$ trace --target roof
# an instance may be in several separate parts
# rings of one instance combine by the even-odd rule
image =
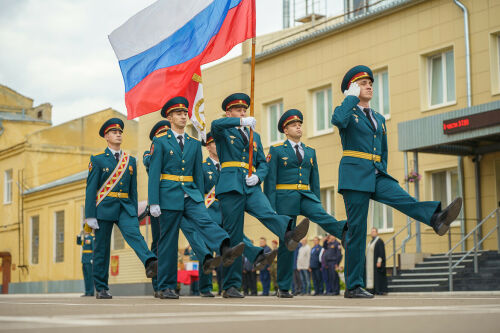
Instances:
[[[344,19],[340,22],[312,32],[308,34],[303,34],[280,45],[269,49],[265,51],[257,53],[255,57],[256,61],[262,59],[298,46],[304,44],[308,43],[314,40],[345,29],[358,24],[362,22],[374,19],[386,14],[390,11],[397,10],[409,5],[414,5],[426,0],[391,0],[386,5],[383,1],[373,6],[371,6],[367,12],[351,18],[347,17],[347,15],[343,15]],[[249,63],[251,59],[250,56],[244,60],[244,63]]]
[[[409,151],[457,155],[468,155],[481,154],[496,151],[500,151],[500,124],[461,132],[453,134],[445,134],[443,128],[443,121],[496,110],[500,109],[500,100],[478,105],[444,113],[399,123],[398,126],[398,147],[400,151]]]
[[[88,170],[86,170],[81,172],[50,182],[31,189],[24,191],[23,195],[26,195],[42,191],[56,187],[68,184],[86,179],[88,174]]]

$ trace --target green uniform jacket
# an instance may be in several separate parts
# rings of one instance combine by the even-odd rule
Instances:
[[[339,128],[343,150],[348,150],[373,154],[381,156],[381,162],[376,162],[371,160],[347,156],[342,157],[339,168],[339,193],[343,190],[352,190],[368,192],[375,192],[376,172],[375,170],[394,180],[387,172],[387,162],[388,156],[387,137],[385,121],[385,117],[376,112],[372,112],[377,123],[377,130],[373,129],[369,120],[363,112],[358,108],[359,98],[354,96],[347,96],[344,100],[341,105],[335,108],[331,123]]]
[[[122,207],[132,217],[137,216],[138,205],[137,200],[137,178],[136,161],[134,157],[130,156],[128,167],[125,171],[120,181],[111,191],[116,192],[128,193],[128,198],[105,197],[100,204],[96,208],[97,196],[97,192],[110,176],[117,165],[117,161],[108,148],[103,153],[91,156],[89,167],[89,173],[87,179],[85,203],[85,218],[96,218],[99,220],[118,221]]]
[[[167,132],[157,135],[153,140],[150,151],[151,155],[149,169],[148,194],[149,205],[159,204],[161,209],[176,210],[184,210],[184,194],[188,194],[190,198],[196,202],[203,202],[204,198],[202,192],[204,188],[204,183],[202,165],[202,159],[201,144],[198,140],[191,137],[185,132],[184,148],[182,152],[177,140],[170,129]],[[183,181],[161,180],[161,174],[177,175],[180,176],[192,176],[194,181]]]
[[[77,245],[81,245],[82,247],[82,255],[81,262],[84,263],[92,263],[94,247],[94,238],[93,236],[89,234],[85,234],[83,238],[79,235],[77,237]]]
[[[224,162],[234,161],[248,163],[249,156],[248,151],[248,145],[244,145],[243,139],[236,127],[240,125],[240,118],[234,117],[228,117],[215,120],[211,125],[211,132],[215,139],[219,160],[221,167]],[[250,193],[257,190],[261,190],[259,186],[247,187],[244,177],[248,174],[248,170],[238,167],[223,167],[220,176],[216,189],[216,195],[233,191],[235,191],[241,194]],[[261,183],[267,175],[268,169],[259,134],[254,131],[254,142],[253,165],[256,169],[255,173],[259,178]],[[249,131],[245,129],[249,136]]]
[[[269,169],[264,185],[264,190],[274,210],[282,214],[292,216],[300,215],[301,207],[301,197],[304,196],[320,203],[320,191],[319,174],[315,150],[312,148],[301,143],[304,150],[304,156],[300,166],[294,149],[287,139],[285,142],[274,145],[270,148],[267,158]],[[276,184],[296,184],[309,185],[311,190],[276,190]]]

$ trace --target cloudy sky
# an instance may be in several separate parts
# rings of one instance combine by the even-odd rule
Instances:
[[[137,12],[154,2],[154,0],[81,0],[64,1],[58,0],[0,0],[0,84],[5,85],[34,100],[35,105],[47,102],[53,104],[53,123],[57,124],[110,107],[126,114],[124,100],[124,85],[116,58],[107,38],[108,34]],[[257,35],[279,30],[282,26],[282,0],[257,0]],[[229,56],[238,54],[241,49],[234,48]]]

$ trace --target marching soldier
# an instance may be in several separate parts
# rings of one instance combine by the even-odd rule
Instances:
[[[209,154],[209,155],[203,163],[203,168],[205,189],[205,204],[213,221],[217,222],[218,225],[222,227],[222,218],[220,206],[218,199],[215,198],[215,191],[216,185],[219,179],[221,168],[217,154],[216,144],[211,133],[209,131],[206,136],[206,141],[204,144]],[[262,269],[273,262],[277,254],[277,251],[272,251],[268,253],[264,253],[264,250],[260,247],[254,246],[252,242],[244,235],[243,242],[245,244],[244,255],[253,265],[256,270]],[[212,279],[207,277],[207,275],[200,271],[200,290],[202,294],[207,291],[212,289]]]
[[[340,106],[335,107],[331,123],[338,127],[343,149],[343,155],[339,168],[339,191],[343,196],[346,209],[348,230],[345,238],[342,242],[346,248],[346,291],[343,297],[350,298],[372,298],[373,296],[364,289],[364,277],[367,218],[369,203],[370,199],[386,204],[419,221],[432,227],[437,234],[441,236],[447,232],[451,223],[457,218],[462,206],[462,198],[458,197],[442,211],[440,202],[434,201],[419,202],[402,189],[396,180],[388,174],[387,169],[388,150],[387,145],[387,134],[385,118],[370,107],[370,101],[373,95],[373,74],[369,67],[360,65],[348,70],[342,81],[341,90],[346,97]]]
[[[297,246],[299,242],[307,233],[309,225],[309,220],[305,219],[294,229],[292,225],[293,219],[284,215],[277,215],[259,186],[268,173],[268,169],[259,134],[254,131],[252,176],[248,176],[249,163],[249,133],[247,126],[255,130],[256,120],[252,117],[246,117],[246,111],[251,102],[249,96],[243,93],[237,93],[229,96],[222,102],[222,108],[226,114],[225,118],[218,119],[212,122],[211,131],[214,138],[221,167],[220,177],[215,192],[221,206],[223,226],[228,232],[231,238],[231,244],[237,244],[243,240],[244,211],[255,217],[283,241],[289,251],[293,251]],[[230,298],[240,298],[245,297],[238,291],[242,281],[242,262],[239,258],[232,266],[224,269],[223,297]]]
[[[211,219],[204,204],[203,192],[204,186],[201,145],[199,141],[191,137],[184,132],[188,117],[188,100],[183,97],[175,97],[168,101],[161,109],[161,115],[170,121],[171,127],[166,132],[156,135],[151,146],[151,155],[149,171],[148,194],[151,215],[160,219],[160,237],[158,243],[158,255],[160,259],[158,270],[158,288],[160,292],[159,298],[178,298],[175,289],[177,282],[177,259],[179,227],[183,218],[186,219],[188,225],[195,226],[207,246],[212,249],[217,249],[222,256],[223,266],[231,265],[244,251],[244,243],[239,243],[232,247],[230,245],[229,235]]]
[[[341,239],[346,221],[338,221],[324,210],[320,200],[320,191],[319,172],[315,149],[300,142],[302,135],[303,114],[298,110],[290,109],[283,114],[278,123],[278,130],[286,135],[287,140],[271,147],[267,156],[269,171],[264,184],[264,190],[272,206],[278,214],[283,214],[293,217],[295,223],[297,216],[301,215],[320,225],[323,229]],[[292,283],[294,254],[288,251],[282,242],[280,242],[278,257],[278,270],[277,274],[279,290],[277,296],[283,298],[290,298],[294,296],[289,292]]]
[[[207,284],[206,280],[208,280],[209,276],[213,269],[219,266],[222,262],[222,257],[218,256],[214,258],[212,254],[216,249],[209,249],[196,229],[196,225],[191,224],[185,219],[181,219],[180,228],[191,246],[196,256],[200,263],[199,270],[200,280],[203,284]],[[151,249],[153,253],[157,253],[158,247],[158,242],[160,235],[160,223],[159,218],[151,216],[151,220],[152,240]],[[149,136],[151,141],[155,137],[167,132],[171,125],[168,120],[161,120],[152,129]],[[149,168],[151,155],[151,151],[145,151],[143,157],[143,163],[146,167],[146,171],[149,172]],[[159,293],[157,276],[152,279],[155,298],[159,298],[160,294]],[[215,297],[211,292],[211,280],[210,282],[210,289],[202,290],[201,295],[203,297]]]
[[[83,227],[85,228],[81,231],[83,232],[77,236],[77,245],[82,245],[82,257],[81,257],[83,277],[84,277],[85,292],[82,297],[90,296],[94,296],[94,284],[92,270],[93,253],[94,245],[94,237],[91,233],[92,229]]]
[[[93,273],[96,291],[96,299],[112,299],[108,285],[110,250],[110,242],[113,224],[116,223],[124,238],[145,266],[147,278],[151,278],[157,274],[157,260],[155,255],[149,250],[145,241],[139,230],[137,196],[137,174],[135,158],[122,151],[121,147],[124,124],[122,120],[117,118],[111,118],[102,125],[99,132],[100,136],[106,139],[108,146],[103,153],[91,156],[86,188],[85,211],[86,224],[95,231],[95,240],[93,266]]]

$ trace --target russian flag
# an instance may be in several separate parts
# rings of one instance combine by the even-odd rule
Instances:
[[[109,39],[118,59],[125,85],[125,99],[129,119],[159,110],[171,97],[184,96],[190,101],[190,118],[196,120],[196,115],[193,110],[202,98],[201,74],[200,66],[223,57],[236,45],[255,36],[255,0],[159,0],[135,15],[109,35]],[[205,122],[200,116],[200,124]]]

